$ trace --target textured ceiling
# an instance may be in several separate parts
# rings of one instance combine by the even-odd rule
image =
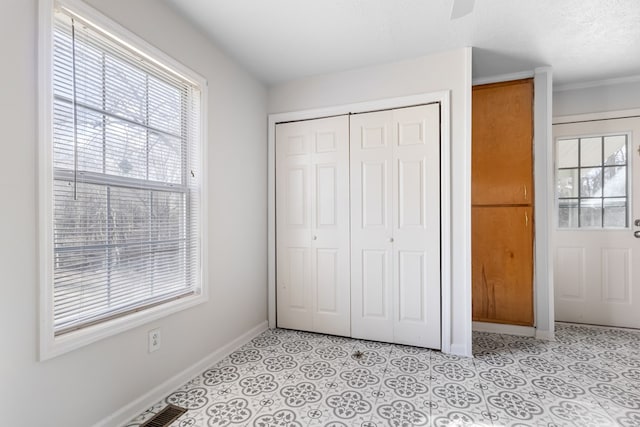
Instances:
[[[404,59],[465,46],[474,46],[473,73],[475,78],[528,70],[538,66],[553,66],[555,84],[564,84],[640,75],[640,0],[476,0],[473,13],[453,21],[449,19],[452,0],[165,0],[204,31],[214,42],[264,82],[271,84],[312,75]]]

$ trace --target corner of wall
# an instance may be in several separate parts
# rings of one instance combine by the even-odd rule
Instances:
[[[534,70],[534,156],[536,160],[534,166],[534,183],[536,191],[535,215],[536,219],[535,230],[535,247],[534,284],[535,306],[536,336],[553,336],[555,326],[554,322],[553,285],[553,255],[551,249],[551,229],[553,222],[553,144],[552,131],[553,73],[551,67],[541,67]]]
[[[462,130],[463,134],[460,139],[462,143],[455,155],[452,152],[452,174],[459,176],[462,182],[452,185],[452,192],[459,191],[458,195],[452,195],[452,212],[459,211],[461,216],[453,223],[453,234],[458,237],[452,241],[461,243],[452,245],[452,257],[454,261],[452,268],[459,273],[453,276],[452,285],[451,306],[451,342],[449,346],[450,353],[467,357],[472,357],[472,308],[471,255],[471,149],[472,127],[472,47],[466,47],[461,50],[464,57],[464,72],[462,100],[462,112],[461,123],[456,124],[451,120],[454,127]],[[451,151],[457,150],[453,146]]]

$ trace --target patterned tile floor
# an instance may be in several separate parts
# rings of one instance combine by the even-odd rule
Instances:
[[[139,426],[170,402],[189,409],[171,427],[238,426],[266,427],[285,426],[359,426],[363,427],[454,426],[640,426],[640,331],[575,325],[558,323],[555,342],[539,341],[531,338],[485,333],[473,333],[474,358],[461,358],[419,348],[279,329],[265,332],[130,422],[127,427]],[[359,350],[361,357],[353,357]]]

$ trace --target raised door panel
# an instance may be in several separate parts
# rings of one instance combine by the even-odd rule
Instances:
[[[533,79],[476,86],[472,88],[472,205],[527,204],[531,204],[533,199],[532,185],[533,97]]]
[[[357,314],[364,319],[382,319],[386,321],[391,321],[392,317],[391,312],[391,305],[388,297],[390,285],[389,280],[389,272],[390,268],[388,256],[388,251],[382,250],[362,250],[362,280],[361,293],[357,296],[361,301],[361,312]]]
[[[287,174],[285,179],[287,186],[283,195],[286,201],[286,206],[283,215],[285,215],[286,226],[293,228],[308,228],[308,205],[307,201],[308,179],[308,167],[304,165],[295,166],[289,167],[283,172]]]
[[[426,310],[424,296],[426,286],[425,267],[425,253],[418,251],[400,251],[398,254],[398,322],[416,322],[420,323],[425,322],[425,314]]]
[[[339,208],[337,181],[338,173],[336,164],[316,165],[316,191],[315,195],[316,209],[316,217],[315,227],[318,229],[335,227],[338,226],[338,206]]]
[[[392,277],[393,271],[392,240],[392,166],[393,162],[392,129],[392,111],[351,115],[350,132],[351,219],[351,324],[352,336],[358,338],[393,342],[393,310]]]
[[[473,320],[529,326],[533,326],[533,289],[532,285],[533,273],[533,225],[531,219],[532,207],[472,207],[472,250],[474,257],[472,269]]]
[[[335,315],[339,315],[339,308],[338,299],[340,291],[339,264],[339,249],[316,249],[315,269],[316,273],[316,292],[315,296],[317,313]]]
[[[426,184],[425,168],[426,158],[422,156],[423,157],[399,159],[398,162],[398,229],[416,228],[421,230],[426,228],[426,220],[425,216],[426,206],[426,195],[425,188]]]
[[[394,273],[392,286],[394,295],[394,342],[437,349],[441,347],[440,290],[440,120],[439,103],[422,106],[393,110],[394,145],[393,200],[393,239]]]
[[[281,273],[283,275],[282,280],[286,284],[287,296],[287,305],[288,309],[303,312],[308,310],[308,304],[307,287],[310,268],[310,252],[309,248],[299,247],[289,247],[286,251],[285,263],[283,263],[284,267]]]
[[[382,160],[376,161],[364,161],[359,165],[361,172],[360,180],[361,184],[361,216],[360,223],[363,229],[371,230],[376,228],[383,229],[388,228],[389,218],[387,218],[389,197],[387,192],[389,175],[388,168],[390,161]]]

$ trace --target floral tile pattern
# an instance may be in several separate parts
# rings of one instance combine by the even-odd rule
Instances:
[[[187,412],[173,423],[172,427],[248,426],[253,427],[408,427],[412,426],[455,427],[471,426],[602,427],[607,426],[640,427],[640,331],[559,323],[556,327],[556,341],[542,341],[531,338],[488,333],[473,333],[474,358],[461,358],[426,349],[281,329],[266,331],[129,422],[125,427],[138,427],[169,403],[188,408]]]

